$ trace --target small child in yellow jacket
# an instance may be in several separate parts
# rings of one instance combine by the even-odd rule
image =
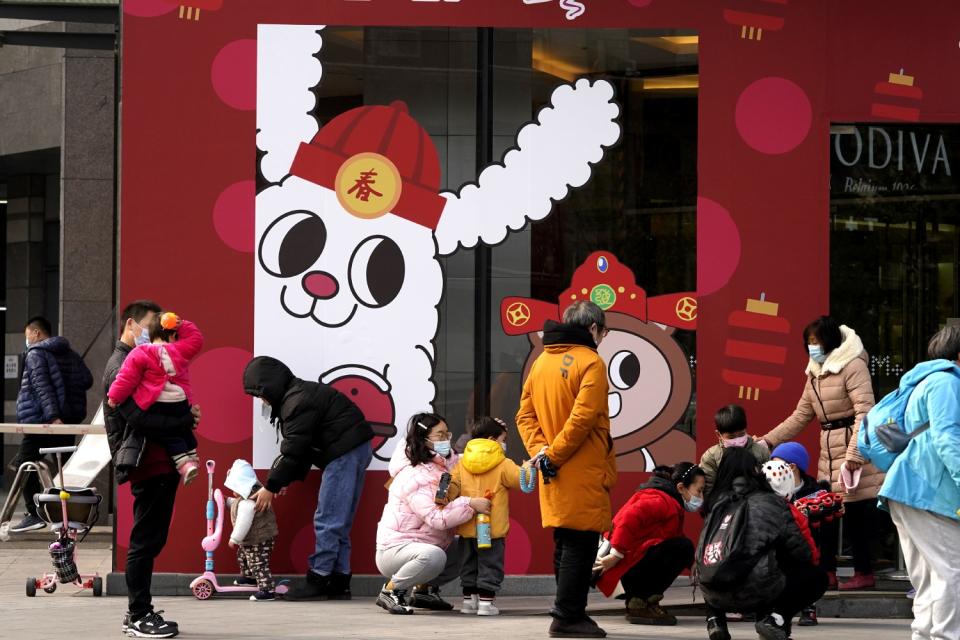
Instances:
[[[464,600],[461,613],[488,616],[500,614],[494,601],[504,577],[505,538],[509,530],[509,498],[506,491],[521,488],[521,467],[505,456],[507,427],[503,421],[487,416],[478,420],[470,431],[471,439],[466,446],[458,466],[453,470],[447,499],[451,500],[460,495],[471,497],[489,497],[492,502],[490,521],[492,544],[490,548],[478,548],[476,519],[472,519],[458,528],[462,558],[461,579]],[[524,482],[523,491],[533,491],[532,469],[526,468],[528,485]]]

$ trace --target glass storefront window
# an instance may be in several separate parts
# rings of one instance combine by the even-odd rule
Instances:
[[[610,82],[620,109],[621,141],[594,167],[590,180],[555,205],[552,215],[513,233],[499,246],[460,250],[442,261],[445,285],[435,346],[436,411],[446,416],[455,436],[462,434],[475,416],[488,411],[512,423],[518,405],[524,366],[535,353],[536,333],[505,332],[501,301],[512,296],[566,307],[561,297],[586,261],[605,259],[611,270],[597,273],[597,291],[608,292],[607,302],[635,300],[631,313],[611,313],[621,332],[601,352],[611,366],[612,403],[619,409],[614,429],[623,453],[635,460],[625,468],[645,470],[655,459],[648,446],[660,440],[658,464],[694,457],[692,404],[695,343],[690,321],[672,321],[673,314],[695,313],[681,294],[695,290],[698,40],[695,34],[673,31],[554,29],[474,29],[329,27],[324,30],[323,79],[315,90],[320,126],[351,107],[404,100],[411,115],[424,126],[439,151],[443,190],[454,190],[475,179],[486,164],[498,161],[515,142],[519,128],[535,119],[558,86],[583,78]],[[646,308],[670,308],[667,320]],[[512,442],[511,451],[523,452],[518,440]]]

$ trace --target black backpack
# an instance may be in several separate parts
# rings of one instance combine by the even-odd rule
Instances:
[[[703,528],[696,553],[696,570],[698,583],[709,588],[720,589],[736,585],[746,577],[754,563],[746,549],[746,540],[748,523],[747,512],[747,497],[735,494],[715,505],[708,516]]]

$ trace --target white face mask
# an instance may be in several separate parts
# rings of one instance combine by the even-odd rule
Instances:
[[[506,454],[507,450],[507,443],[505,442],[501,442],[500,445],[504,453]]]
[[[26,339],[25,337],[25,349],[28,349],[30,345],[29,339]]]
[[[261,414],[264,420],[270,421],[272,416],[272,408],[270,404],[266,402],[261,399]]]

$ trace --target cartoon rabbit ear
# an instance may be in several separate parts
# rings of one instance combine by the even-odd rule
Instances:
[[[324,27],[317,25],[259,25],[257,37],[257,147],[265,153],[260,164],[261,173],[269,182],[278,182],[289,173],[293,158],[301,142],[309,142],[319,129],[317,122],[310,114],[316,106],[316,98],[311,89],[320,83],[322,72],[322,65],[315,55],[322,49],[322,38],[320,32]]]

